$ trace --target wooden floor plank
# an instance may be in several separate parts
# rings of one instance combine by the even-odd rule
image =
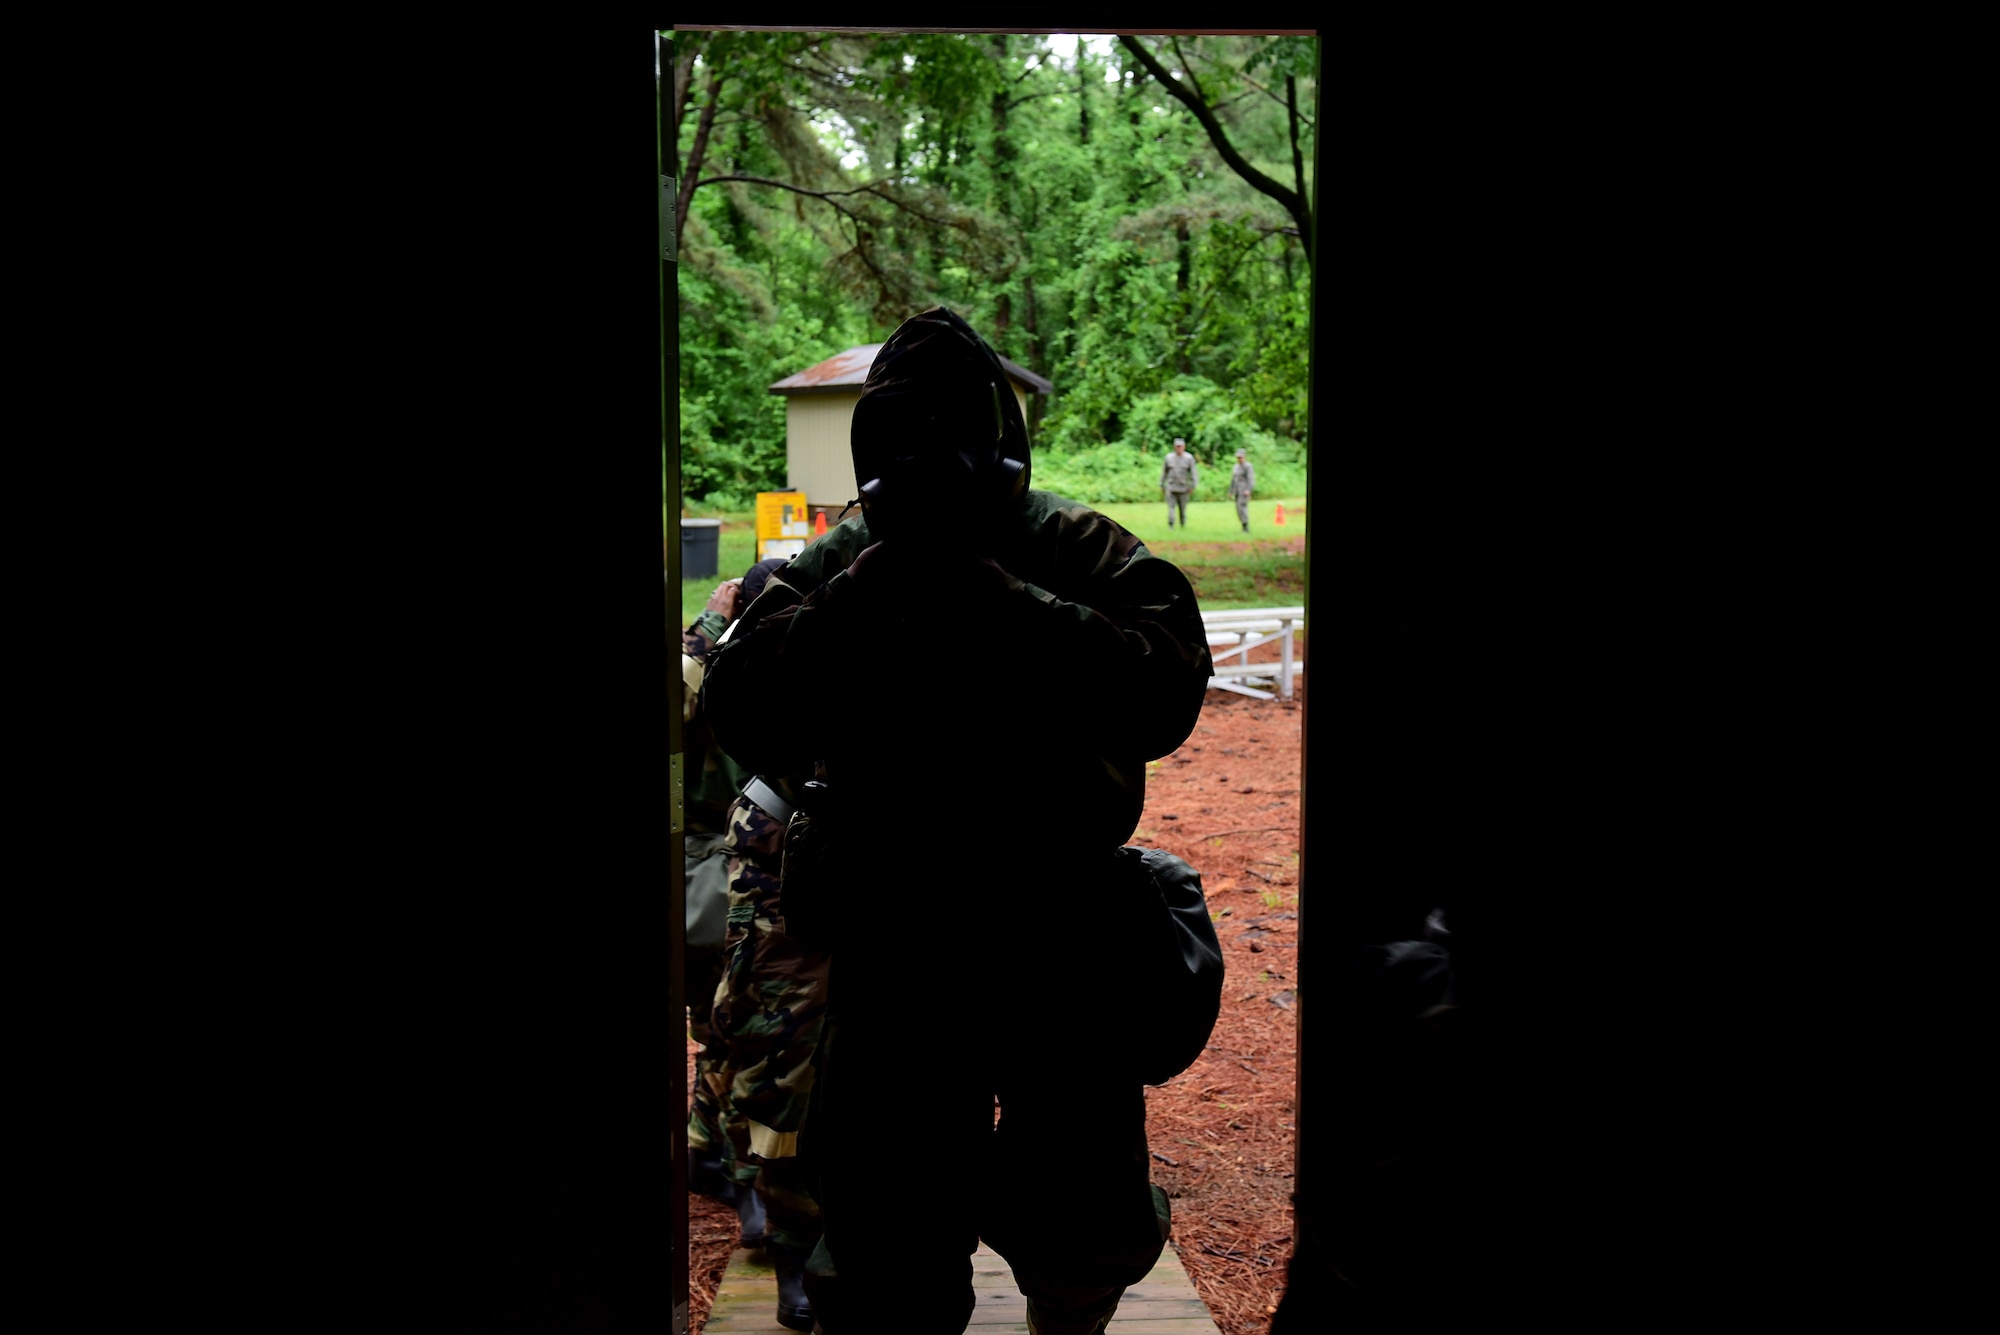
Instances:
[[[1107,1327],[1107,1335],[1217,1335],[1217,1326],[1209,1317],[1129,1320],[1114,1317]],[[969,1325],[966,1329],[967,1335],[1031,1335],[1027,1323],[1023,1320],[989,1325]]]
[[[1190,1282],[1176,1252],[1169,1245],[1145,1280],[1127,1289],[1105,1335],[1219,1335],[1218,1328]],[[776,1275],[763,1252],[738,1249],[730,1257],[714,1304],[703,1328],[703,1335],[792,1335],[776,1323]],[[1025,1297],[1020,1294],[1005,1260],[982,1244],[972,1258],[974,1305],[966,1335],[1028,1335]]]
[[[775,1271],[762,1249],[753,1251],[739,1247],[732,1254],[727,1265],[714,1303],[702,1330],[704,1335],[796,1335],[776,1322],[777,1293]]]

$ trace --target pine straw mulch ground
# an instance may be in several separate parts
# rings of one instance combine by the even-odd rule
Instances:
[[[1204,1056],[1171,1083],[1146,1090],[1153,1179],[1172,1200],[1172,1243],[1223,1335],[1264,1335],[1284,1287],[1292,1240],[1291,1190],[1293,1165],[1300,743],[1304,676],[1298,677],[1293,700],[1262,701],[1211,689],[1195,731],[1179,750],[1151,767],[1147,804],[1134,842],[1167,849],[1200,869],[1224,952],[1226,979],[1221,1015]],[[701,1332],[739,1229],[734,1211],[704,1197],[690,1196],[690,1330]],[[1252,651],[1253,660],[1276,658],[1275,646]]]

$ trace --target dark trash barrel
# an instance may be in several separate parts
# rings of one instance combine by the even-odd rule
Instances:
[[[716,576],[718,569],[718,544],[721,519],[683,518],[681,522],[682,579],[711,578]]]

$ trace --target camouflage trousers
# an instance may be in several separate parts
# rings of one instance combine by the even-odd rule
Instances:
[[[687,1130],[691,1162],[712,1165],[721,1176],[733,1178],[730,1143],[724,1128],[725,1065],[722,1054],[710,1036],[710,1017],[714,994],[721,977],[724,958],[720,949],[698,945],[691,938],[685,956],[690,1036],[703,1047],[697,1054]],[[719,837],[705,834],[688,835],[686,888],[690,897],[713,894],[726,897],[727,848]],[[711,1195],[710,1185],[696,1188]]]
[[[703,1045],[697,1054],[687,1133],[689,1148],[696,1159],[715,1162],[726,1176],[738,1178],[733,1162],[732,1142],[726,1128],[727,1112],[724,1104],[727,1088],[727,1062],[709,1035],[714,987],[719,978],[719,968],[704,979],[688,979],[690,1035]]]
[[[739,798],[729,814],[729,912],[722,970],[710,1013],[709,1047],[725,1056],[721,1077],[724,1130],[730,1140],[736,1179],[753,1187],[764,1202],[773,1246],[809,1252],[820,1236],[820,1215],[808,1162],[799,1155],[826,1004],[829,957],[824,951],[807,951],[785,932],[780,881],[784,824],[747,799]]]

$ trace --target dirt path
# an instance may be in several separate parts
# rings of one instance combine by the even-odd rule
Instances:
[[[1207,1051],[1186,1073],[1146,1094],[1154,1181],[1168,1193],[1174,1211],[1172,1241],[1224,1335],[1262,1335],[1283,1291],[1291,1239],[1299,845],[1300,730],[1305,686],[1300,676],[1293,701],[1264,702],[1212,689],[1189,742],[1154,768],[1138,841],[1167,849],[1199,868],[1224,952],[1226,975],[1221,1014]]]

